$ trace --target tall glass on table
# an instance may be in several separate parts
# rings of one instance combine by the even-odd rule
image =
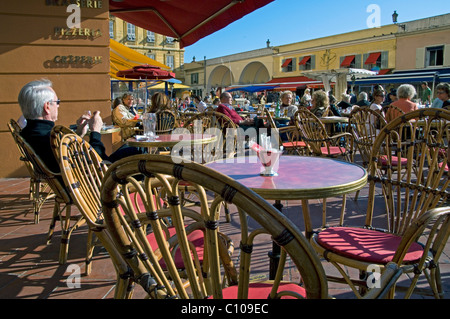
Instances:
[[[144,133],[144,136],[149,140],[154,140],[156,137],[156,114],[154,113],[144,113],[142,117]]]

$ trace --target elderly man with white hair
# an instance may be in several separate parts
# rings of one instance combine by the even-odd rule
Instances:
[[[413,85],[407,84],[402,84],[397,90],[397,94],[398,100],[390,104],[397,107],[401,110],[406,113],[413,111],[418,109],[417,104],[411,101],[417,93]],[[393,109],[389,109],[386,115],[386,119],[393,119],[402,114]],[[396,112],[393,114],[390,112]]]

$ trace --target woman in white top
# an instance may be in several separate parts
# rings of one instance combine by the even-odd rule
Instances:
[[[373,99],[370,109],[375,111],[379,113],[384,117],[385,117],[385,115],[383,111],[382,104],[384,102],[385,96],[385,91],[383,90],[375,90],[373,93]],[[373,118],[371,120],[372,122],[376,120]],[[370,116],[374,117],[374,115],[372,115]]]

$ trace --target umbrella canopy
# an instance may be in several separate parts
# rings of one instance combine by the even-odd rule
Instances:
[[[200,6],[198,0],[173,0],[169,1],[151,0],[126,0],[120,1],[114,0],[110,0],[109,5],[110,13],[115,16],[123,20],[150,31],[172,37],[178,40],[181,48],[188,46],[209,35],[221,29],[251,12],[273,1],[274,0],[225,0],[203,1]]]
[[[167,71],[155,66],[147,65],[140,65],[138,66],[134,66],[133,68],[119,71],[116,74],[117,77],[130,79],[155,80],[162,80],[174,78],[175,74],[173,72]]]
[[[148,89],[152,90],[153,89],[166,89],[167,85],[167,82],[162,82],[157,84],[149,86],[148,85]],[[177,83],[169,83],[172,89],[185,89],[190,88],[189,86]]]
[[[110,77],[121,80],[124,78],[119,78],[116,76],[116,72],[127,69],[130,69],[135,66],[148,64],[149,65],[160,67],[160,68],[170,70],[170,67],[150,58],[111,39],[110,40]]]

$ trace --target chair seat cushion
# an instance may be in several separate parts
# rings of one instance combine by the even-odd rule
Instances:
[[[292,142],[283,142],[282,146],[285,148],[303,147],[306,147],[306,143],[301,141],[296,141]]]
[[[272,287],[272,283],[249,283],[248,299],[267,299],[271,291]],[[278,289],[278,293],[285,291],[291,291],[297,293],[306,299],[306,292],[304,288],[296,284],[290,283],[281,283]],[[238,286],[236,285],[225,288],[222,292],[223,294],[223,299],[237,299],[238,291]],[[280,299],[298,299],[292,296],[284,296]]]
[[[204,235],[203,231],[199,230],[195,230],[191,233],[187,235],[188,239],[196,248],[196,251],[201,263],[203,261],[204,241]],[[178,269],[185,269],[180,249],[177,249],[175,256],[175,264]],[[158,246],[156,240],[154,233],[150,233],[147,238],[153,250],[156,250]],[[169,235],[168,239],[176,234],[175,227],[169,227],[168,229]],[[159,263],[163,269],[166,269],[166,264],[162,258]]]
[[[386,155],[384,155],[379,157],[379,162],[380,160],[381,165],[387,165],[388,161]],[[398,166],[398,157],[394,156],[391,157],[392,165],[394,166]],[[406,166],[408,161],[406,158],[401,158],[400,166]]]
[[[319,233],[317,241],[321,246],[337,254],[357,260],[381,264],[385,264],[391,261],[401,241],[401,237],[391,234],[378,231],[360,228],[346,227],[331,227]],[[416,243],[413,243],[404,258],[404,263],[411,263],[417,261],[423,255],[423,247]]]
[[[335,156],[345,154],[346,150],[346,149],[341,147],[335,146],[330,146],[329,148],[329,152],[327,147],[321,147],[321,151],[323,155]]]

